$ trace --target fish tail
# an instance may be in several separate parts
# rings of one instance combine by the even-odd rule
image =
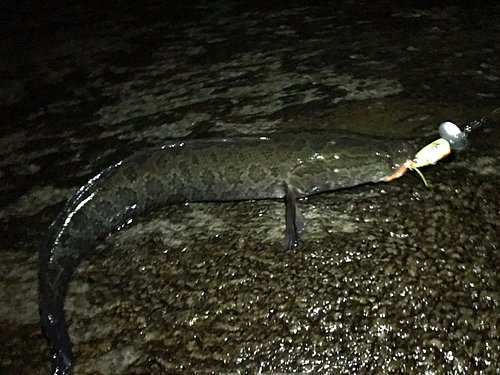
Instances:
[[[72,347],[67,324],[65,319],[64,306],[64,300],[73,271],[69,269],[61,269],[58,273],[45,269],[43,273],[39,272],[39,312],[41,319],[42,332],[48,340],[50,348],[50,356],[53,375],[62,375],[69,374],[75,363],[75,357],[72,351]]]

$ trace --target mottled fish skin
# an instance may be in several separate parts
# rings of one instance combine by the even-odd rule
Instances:
[[[47,241],[39,256],[39,309],[43,331],[47,338],[51,352],[52,374],[68,374],[75,362],[63,309],[65,296],[71,279],[78,266],[104,238],[129,220],[139,215],[174,203],[208,201],[223,201],[280,198],[287,198],[287,248],[294,247],[302,230],[295,212],[295,198],[372,182],[383,181],[394,173],[403,163],[414,155],[416,149],[409,143],[401,140],[385,139],[359,134],[336,131],[329,132],[286,134],[277,134],[265,137],[175,141],[160,148],[141,151],[106,169],[93,178],[74,195],[50,227]]]

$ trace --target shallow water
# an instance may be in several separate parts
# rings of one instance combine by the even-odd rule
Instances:
[[[14,374],[47,374],[47,348],[38,326],[36,278],[36,253],[43,243],[46,229],[66,200],[77,188],[100,170],[141,148],[159,145],[171,138],[226,136],[306,129],[342,128],[376,134],[433,137],[440,122],[450,119],[462,125],[498,107],[500,74],[498,5],[421,7],[388,1],[380,5],[346,1],[339,5],[263,3],[250,6],[228,3],[187,5],[151,3],[139,6],[123,2],[113,7],[95,3],[60,7],[56,3],[10,10],[8,22],[1,26],[0,90],[2,129],[0,140],[0,235],[2,258],[0,265],[0,370]],[[426,189],[417,176],[409,174],[389,184],[369,185],[312,197],[300,203],[309,224],[297,249],[283,253],[284,205],[279,201],[192,204],[177,206],[137,219],[133,225],[110,236],[78,271],[68,296],[66,308],[78,364],[74,374],[246,373],[417,374],[495,373],[500,363],[499,227],[500,223],[498,126],[492,123],[471,136],[471,148],[423,171],[431,186]]]

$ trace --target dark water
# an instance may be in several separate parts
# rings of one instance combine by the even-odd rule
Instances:
[[[0,372],[8,374],[47,374],[47,346],[39,331],[36,300],[36,254],[44,239],[45,231],[65,201],[81,184],[105,167],[142,148],[160,145],[168,139],[260,134],[301,129],[341,128],[377,134],[432,137],[441,121],[450,120],[463,124],[481,117],[500,105],[500,8],[493,2],[349,2],[123,2],[1,4],[0,36],[0,332]],[[284,206],[276,201],[199,204],[176,207],[139,219],[135,225],[108,238],[76,276],[66,303],[78,364],[74,374],[209,373],[439,374],[496,373],[500,363],[499,228],[500,224],[498,124],[491,122],[471,137],[471,148],[423,171],[431,186],[427,189],[414,174],[388,184],[364,186],[311,198],[301,203],[309,224],[298,249],[283,254]]]

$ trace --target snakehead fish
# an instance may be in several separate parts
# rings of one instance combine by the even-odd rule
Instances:
[[[406,141],[338,131],[328,132],[288,134],[276,134],[266,137],[243,137],[239,138],[173,141],[160,148],[141,151],[104,170],[88,181],[69,201],[50,227],[47,241],[39,256],[39,310],[43,332],[47,338],[51,354],[52,374],[62,375],[70,372],[75,362],[64,312],[64,302],[71,278],[79,265],[106,236],[135,217],[171,204],[190,202],[266,199],[284,199],[286,210],[285,250],[294,248],[305,226],[305,222],[296,205],[297,198],[367,183],[388,180],[409,159],[415,154],[416,148]]]

